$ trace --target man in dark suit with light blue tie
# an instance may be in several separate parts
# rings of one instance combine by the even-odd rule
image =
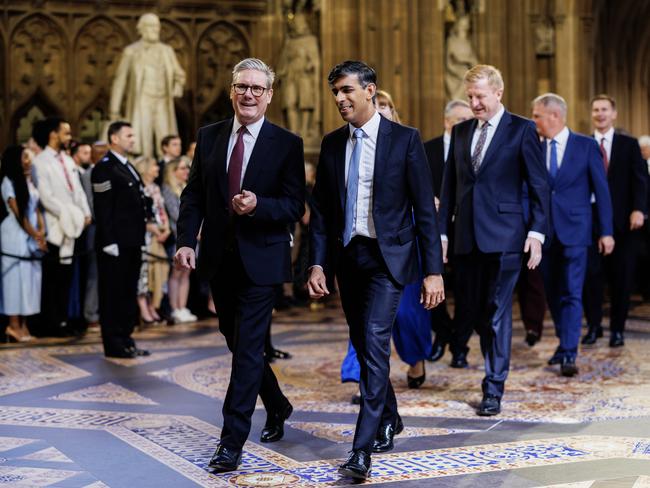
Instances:
[[[456,278],[454,332],[450,348],[455,357],[467,353],[467,342],[474,326],[480,336],[481,349],[485,359],[485,376],[482,383],[483,397],[477,409],[477,415],[488,416],[499,414],[509,368],[512,327],[512,296],[519,274],[523,253],[529,253],[528,268],[538,267],[542,254],[542,246],[547,230],[548,186],[541,148],[533,122],[507,112],[501,103],[504,84],[499,70],[490,65],[476,65],[465,74],[464,82],[469,104],[476,118],[456,125],[453,130],[450,151],[444,173],[439,218],[443,240],[443,255],[447,252],[446,232],[454,216],[455,233],[454,252]],[[524,182],[529,186],[530,222],[525,222],[522,204],[522,190]]]
[[[248,437],[258,393],[267,411],[267,420],[260,438],[260,442],[276,442],[284,436],[284,422],[292,413],[292,406],[283,394],[264,354],[265,339],[270,325],[276,290],[284,282],[291,281],[291,267],[289,226],[304,214],[305,182],[303,144],[299,137],[269,122],[264,116],[273,94],[274,73],[263,61],[248,57],[234,66],[230,96],[236,116],[200,129],[188,184],[182,194],[178,224],[176,265],[194,269],[197,234],[201,234],[201,251],[198,258],[198,271],[210,283],[219,319],[219,327],[232,354],[232,366],[228,388],[223,404],[223,427],[219,446],[208,465],[219,472],[236,470],[241,461],[242,449]]]
[[[350,330],[350,338],[357,352],[360,366],[360,409],[350,458],[338,469],[341,474],[359,479],[367,479],[371,468],[371,452],[383,452],[393,448],[393,436],[403,428],[397,410],[395,395],[389,379],[390,340],[392,327],[404,286],[420,279],[418,267],[418,245],[423,275],[421,301],[426,309],[436,307],[444,298],[442,251],[435,210],[431,174],[421,140],[417,130],[390,121],[380,116],[373,103],[376,91],[376,75],[373,69],[360,61],[346,61],[333,68],[328,78],[340,114],[348,124],[323,137],[311,210],[311,267],[308,285],[311,298],[320,298],[328,294],[326,275],[337,277],[344,311]]]
[[[582,292],[587,264],[587,251],[592,239],[592,217],[591,194],[595,195],[597,219],[599,232],[598,247],[603,256],[610,254],[614,247],[612,206],[602,158],[599,148],[594,139],[570,131],[566,126],[567,104],[558,94],[546,93],[533,100],[532,114],[545,151],[550,194],[549,230],[543,252],[542,269],[547,299],[560,343],[549,364],[560,364],[562,376],[572,377],[578,373],[576,362],[581,330],[582,308]]]

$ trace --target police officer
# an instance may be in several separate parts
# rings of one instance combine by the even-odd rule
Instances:
[[[140,271],[146,224],[149,205],[140,177],[127,158],[135,142],[133,129],[129,123],[117,120],[108,127],[110,150],[94,168],[91,176],[97,232],[96,237],[96,247],[98,258],[98,277],[100,322],[105,355],[109,357],[130,358],[150,355],[148,351],[137,348],[131,336],[138,317],[137,310],[137,284]]]

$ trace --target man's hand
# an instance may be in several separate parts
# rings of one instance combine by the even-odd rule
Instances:
[[[614,248],[615,242],[612,236],[601,236],[598,242],[598,246],[599,252],[605,256],[611,254]]]
[[[323,269],[319,266],[313,266],[310,271],[310,275],[307,283],[309,294],[311,299],[319,299],[324,296],[329,295],[329,291],[326,284],[326,278]]]
[[[442,275],[438,274],[436,275],[428,275],[423,279],[420,298],[420,302],[426,310],[432,309],[439,305],[445,298],[444,285]]]
[[[174,257],[174,262],[177,267],[184,269],[195,269],[195,253],[193,249],[189,247],[185,246],[178,249]]]
[[[84,219],[84,228],[89,226],[92,222],[92,218],[90,216],[86,216]]]
[[[643,212],[636,210],[631,212],[630,217],[630,230],[636,230],[642,227],[644,223],[644,216]]]
[[[255,194],[247,190],[242,190],[242,193],[238,194],[233,197],[232,202],[233,210],[239,215],[244,215],[252,213],[255,209],[257,204],[257,199]]]
[[[542,257],[542,245],[540,241],[532,237],[528,237],[525,242],[524,253],[530,252],[530,256],[527,265],[528,269],[534,269],[538,266],[541,261]]]
[[[442,253],[443,263],[448,263],[448,251],[449,241],[445,239],[441,240],[442,249]]]

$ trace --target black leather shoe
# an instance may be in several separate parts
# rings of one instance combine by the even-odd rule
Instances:
[[[500,402],[500,398],[494,395],[484,395],[484,396],[478,407],[476,411],[477,415],[482,416],[493,416],[499,414],[501,411]]]
[[[241,461],[242,451],[228,448],[224,446],[220,445],[215,452],[208,465],[209,468],[217,470],[217,472],[224,472],[233,471],[237,469]]]
[[[363,450],[354,450],[351,454],[346,462],[340,465],[338,470],[339,474],[356,479],[363,480],[367,479],[369,477],[371,469],[371,455]]]
[[[360,394],[356,393],[358,394],[354,394],[351,398],[351,402],[350,403],[354,405],[360,405],[361,399]]]
[[[441,341],[436,338],[432,345],[432,349],[430,354],[426,359],[431,362],[435,362],[441,359],[445,352],[446,343]]]
[[[525,339],[525,342],[529,345],[527,346],[533,347],[540,339],[540,337],[536,332],[532,331],[527,331]]]
[[[407,384],[409,389],[418,389],[424,382],[426,378],[426,374],[425,365],[424,361],[422,361],[423,374],[417,377],[412,377],[407,374]]]
[[[589,326],[588,331],[581,341],[582,345],[592,345],[596,343],[597,339],[603,337],[603,330],[601,326]]]
[[[391,424],[382,425],[379,429],[375,440],[373,444],[373,452],[378,453],[390,451],[394,448],[394,441],[393,443],[394,436],[400,434],[404,428],[403,422],[398,413],[397,419],[394,426]]]
[[[611,332],[609,344],[609,346],[613,348],[616,347],[620,347],[624,346],[624,337],[622,332]]]
[[[284,421],[289,418],[293,411],[293,408],[291,404],[287,404],[281,412],[267,415],[266,423],[261,433],[260,440],[261,442],[266,443],[276,442],[282,439],[284,435]]]
[[[130,348],[124,348],[120,349],[105,351],[105,357],[112,358],[116,358],[133,359],[137,357],[136,352]]]
[[[563,360],[564,356],[563,353],[561,353],[556,350],[556,351],[553,355],[547,362],[548,365],[552,365],[561,364]]]
[[[575,363],[575,358],[564,357],[562,361],[561,366],[561,375],[567,377],[572,377],[578,374],[578,369]]]
[[[130,346],[132,347],[127,348],[134,353],[136,357],[139,357],[150,356],[151,353],[148,350],[140,349],[135,346]]]
[[[455,368],[467,368],[468,366],[467,357],[467,353],[460,353],[452,355],[452,361],[451,359],[450,367]]]

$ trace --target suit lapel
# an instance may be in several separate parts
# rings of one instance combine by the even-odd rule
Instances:
[[[484,157],[480,165],[478,173],[481,173],[487,164],[489,164],[492,158],[503,144],[508,133],[511,122],[511,115],[506,111],[504,111],[503,115],[496,129],[496,131],[488,147]],[[471,155],[470,157],[470,165],[471,163]]]
[[[271,151],[272,141],[274,137],[274,130],[272,125],[265,119],[256,141],[247,165],[242,185],[242,189],[249,189],[254,186],[255,181],[264,170],[264,163],[265,159]]]
[[[373,202],[378,202],[377,196],[382,180],[382,176],[386,174],[385,168],[388,160],[388,156],[390,152],[392,138],[390,136],[392,129],[392,122],[385,118],[381,117],[376,145],[373,181]]]
[[[566,175],[572,170],[573,166],[571,162],[573,155],[575,143],[575,137],[573,133],[569,130],[569,135],[564,153],[562,160],[557,162],[560,164],[556,177],[556,181],[567,177]],[[543,155],[546,161],[546,154]]]
[[[223,126],[219,132],[207,160],[206,164],[216,164],[217,177],[216,182],[221,193],[223,202],[227,203],[228,190],[227,185],[228,180],[226,167],[227,165],[227,157],[229,137],[232,131],[233,124],[233,120],[231,119],[230,123],[223,124]]]
[[[615,132],[612,139],[612,146],[608,163],[607,173],[611,171],[612,166],[616,162],[618,153],[622,150],[621,144],[622,140]]]
[[[341,209],[345,209],[346,186],[345,181],[345,167],[346,163],[345,159],[346,153],[346,146],[349,136],[349,126],[346,124],[345,126],[341,127],[336,135],[334,157],[334,161],[335,173]]]
[[[460,150],[467,168],[468,168],[468,172],[473,178],[475,175],[472,167],[471,158],[471,147],[473,136],[478,124],[478,119],[473,119],[471,123],[467,125],[467,132],[466,137],[460,139],[461,145]]]

